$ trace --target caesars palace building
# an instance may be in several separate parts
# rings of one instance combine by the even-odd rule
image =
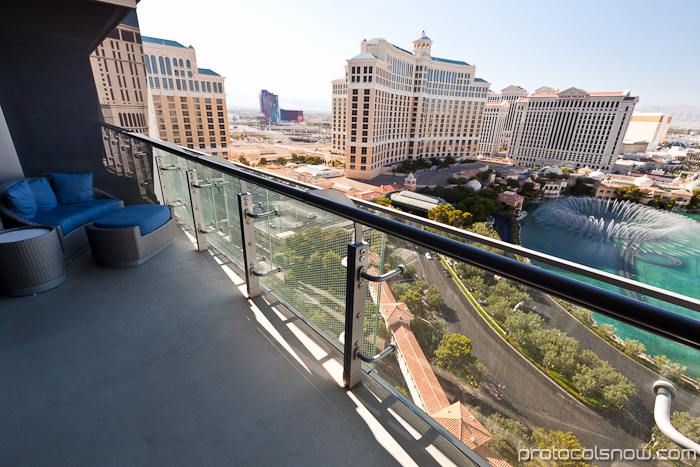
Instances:
[[[380,167],[408,159],[440,157],[476,157],[489,83],[475,76],[476,67],[464,62],[431,57],[431,40],[423,33],[413,44],[413,53],[380,39],[362,40],[360,54],[346,61],[344,77],[332,81],[333,104],[332,146],[334,151],[345,155],[347,177],[359,179],[371,179],[380,174]]]
[[[622,92],[588,92],[573,87],[560,92],[534,93],[515,102],[513,130],[507,155],[517,163],[531,167],[549,165],[555,162],[573,168],[588,167],[598,170],[612,170],[618,155],[638,97],[631,97],[629,89]]]

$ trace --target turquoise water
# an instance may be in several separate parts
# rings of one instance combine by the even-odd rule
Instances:
[[[630,266],[626,258],[630,252],[624,245],[594,240],[563,232],[555,226],[540,222],[536,210],[546,204],[527,206],[528,215],[521,223],[521,242],[525,247],[618,275],[632,277],[641,282],[700,299],[700,255],[694,252],[699,245],[691,240],[695,233],[700,231],[700,216],[688,214],[683,216],[695,220],[697,228],[691,224],[692,237],[677,238],[662,245],[641,243],[637,249]],[[696,378],[700,377],[700,360],[696,351],[603,316],[596,314],[595,319],[600,323],[611,323],[618,329],[617,333],[621,338],[637,339],[646,345],[649,356],[665,355],[672,361],[688,367],[688,374]],[[642,298],[646,302],[689,316],[698,317],[696,312],[689,310],[648,297],[635,297]],[[620,293],[627,293],[618,288],[556,269],[539,263],[538,266]]]

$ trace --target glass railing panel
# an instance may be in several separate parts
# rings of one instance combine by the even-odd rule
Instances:
[[[471,241],[452,234],[448,230],[422,226],[421,220],[409,221],[394,215],[394,220],[416,226],[485,250],[501,254],[568,277],[697,319],[699,315],[697,301],[700,297],[697,285],[700,281],[697,246],[700,233],[700,225],[691,219],[678,219],[679,232],[675,240],[632,242],[605,238],[601,239],[571,234],[541,223],[536,216],[530,216],[521,221],[522,231],[521,239],[525,245],[543,253],[592,268],[597,271],[633,280],[684,296],[688,299],[696,301],[696,308],[681,306],[641,292],[627,289],[610,283],[609,279],[595,278],[541,261],[532,250],[523,250],[517,254],[505,252],[501,249]],[[695,379],[700,378],[700,362],[687,347],[664,339],[624,323],[615,324],[611,318],[570,305],[565,305],[584,316],[583,322],[612,343],[624,349],[626,340],[641,342],[646,348],[646,354],[642,359],[658,356],[663,363],[667,356],[672,363],[687,367],[687,375]],[[495,231],[484,230],[484,225],[472,225],[465,228],[496,238]],[[618,330],[613,334],[602,332],[599,328],[604,325],[613,326]],[[362,205],[362,208],[382,214],[380,210]]]
[[[220,192],[217,182],[220,180],[220,173],[200,164],[194,164],[198,179],[197,184],[203,186],[198,189],[202,210],[202,225],[198,227],[205,231],[215,230],[221,228],[220,221],[226,218],[224,211],[225,206],[221,205],[222,197],[220,196],[215,197],[213,192]],[[206,235],[206,240],[217,249],[221,247],[221,236],[222,230],[211,234]],[[221,203],[216,204],[217,198]]]
[[[194,224],[189,188],[187,177],[188,164],[187,160],[163,149],[154,148],[154,154],[161,157],[162,166],[166,166],[176,167],[176,170],[164,170],[160,172],[161,181],[161,185],[166,185],[170,193],[171,201],[178,207],[174,207],[175,215],[182,219],[192,228]]]
[[[209,235],[208,239],[211,237],[216,237],[217,247],[221,251],[241,267],[244,260],[242,246],[242,241],[239,210],[238,203],[238,194],[241,193],[241,187],[239,179],[216,171],[211,172],[213,182],[216,186],[210,189],[215,217],[216,227],[222,229],[218,233]]]
[[[254,213],[277,211],[278,215],[252,220],[255,224],[255,237],[258,257],[265,259],[257,263],[261,273],[280,267],[283,271],[260,278],[262,283],[337,342],[344,329],[344,320],[346,277],[341,261],[347,254],[347,245],[352,240],[354,224],[348,220],[290,198],[249,183],[247,187],[253,198],[253,203],[259,204]]]
[[[400,349],[374,366],[374,371],[413,401],[429,415],[450,429],[449,401],[459,401],[468,412],[466,424],[476,430],[486,430],[486,437],[463,440],[471,449],[483,445],[513,465],[522,465],[528,450],[554,447],[564,449],[580,446],[587,449],[632,450],[642,459],[651,454],[643,448],[655,437],[664,441],[654,430],[652,384],[684,369],[665,360],[655,368],[630,354],[644,354],[638,343],[627,341],[627,350],[601,335],[623,328],[624,324],[609,318],[595,328],[585,325],[581,318],[590,320],[590,314],[545,294],[386,234],[384,241],[385,270],[404,263],[409,269],[408,274],[385,283],[391,293],[380,306],[383,323],[378,334],[380,342],[394,340]],[[697,417],[698,388],[691,379],[682,384],[675,379],[679,395],[673,402],[673,409]],[[700,353],[686,348],[688,358],[699,361]],[[600,465],[602,458],[594,458],[581,465]],[[665,349],[671,344],[667,339],[657,338]],[[624,460],[618,451],[615,460]],[[472,423],[470,415],[479,423]]]

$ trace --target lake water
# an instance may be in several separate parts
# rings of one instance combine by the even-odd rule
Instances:
[[[700,255],[697,251],[700,245],[694,238],[700,234],[700,215],[682,215],[695,221],[683,232],[666,242],[642,243],[638,245],[630,266],[628,262],[630,250],[619,242],[606,242],[565,232],[556,226],[539,218],[537,210],[546,206],[553,201],[548,201],[542,204],[526,206],[528,215],[521,223],[521,242],[525,247],[614,274],[631,277],[641,282],[700,299]],[[603,316],[596,314],[595,319],[600,323],[611,323],[618,329],[617,334],[622,338],[636,339],[645,344],[649,355],[665,355],[672,361],[688,367],[688,374],[696,378],[700,377],[700,362],[695,351]],[[646,302],[697,318],[698,313],[647,297],[642,297]],[[625,293],[621,289],[578,276],[544,265],[535,263],[539,266],[620,293]]]

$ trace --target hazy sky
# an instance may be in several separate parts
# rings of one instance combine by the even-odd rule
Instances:
[[[380,36],[403,49],[411,50],[413,41],[423,29],[433,41],[432,56],[464,61],[477,66],[477,76],[492,83],[491,89],[498,91],[512,83],[531,91],[543,85],[565,89],[574,85],[590,92],[631,90],[632,94],[640,97],[639,107],[686,104],[700,106],[700,62],[698,58],[700,5],[698,0],[650,1],[646,0],[530,1],[363,1],[319,1],[141,0],[137,9],[142,34],[179,41],[196,49],[199,66],[212,69],[226,77],[227,104],[231,107],[258,107],[257,95],[263,88],[280,95],[281,108],[289,108],[284,99],[319,101],[306,107],[330,109],[331,80],[342,75],[346,60],[360,53],[360,41]]]

